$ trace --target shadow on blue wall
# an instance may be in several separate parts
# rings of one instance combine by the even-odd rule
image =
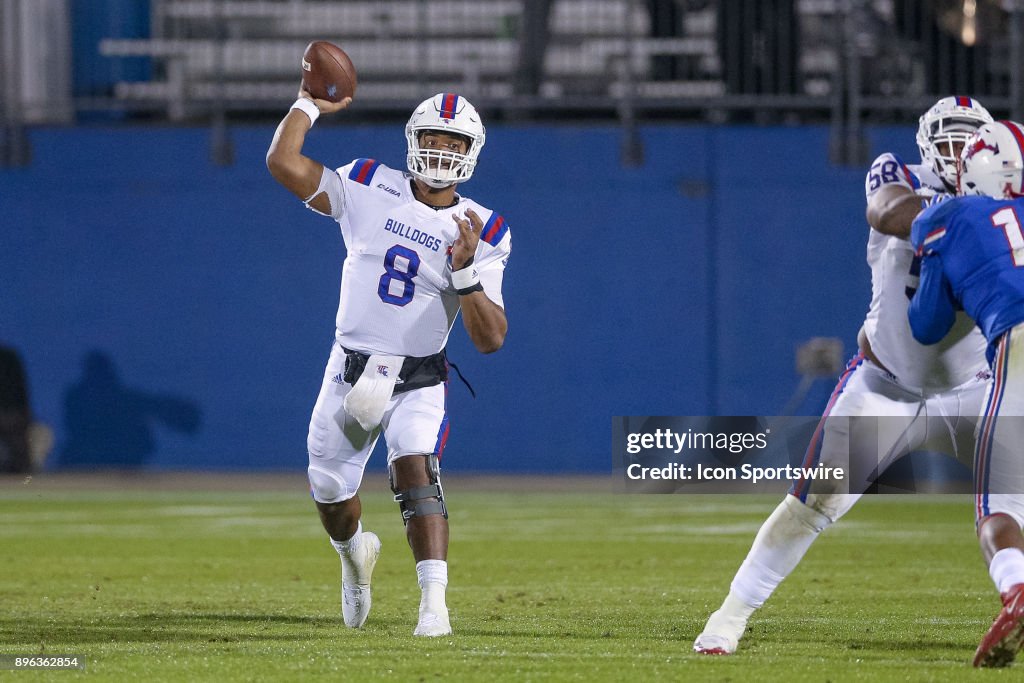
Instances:
[[[64,398],[64,443],[59,452],[61,468],[139,468],[157,451],[156,424],[185,434],[194,435],[201,431],[202,411],[194,400],[177,396],[151,393],[127,385],[122,379],[112,358],[102,351],[92,350],[85,357],[80,378],[67,389]]]

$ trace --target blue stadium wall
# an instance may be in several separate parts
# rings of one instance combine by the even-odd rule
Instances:
[[[615,127],[494,126],[467,195],[504,214],[513,231],[513,255],[504,281],[509,330],[505,348],[490,357],[474,352],[458,322],[448,352],[477,390],[475,401],[456,379],[450,385],[451,434],[445,454],[448,471],[609,471],[611,417],[618,415],[778,414],[800,382],[793,363],[796,346],[812,336],[839,336],[850,355],[870,296],[862,170],[830,165],[827,128],[652,126],[642,129],[645,163],[633,169],[619,163],[620,133]],[[168,469],[297,469],[305,467],[305,429],[331,343],[344,248],[336,224],[308,211],[270,178],[263,161],[272,128],[235,128],[236,164],[223,168],[209,162],[207,131],[199,129],[83,128],[33,131],[34,163],[29,169],[0,171],[3,246],[0,250],[0,342],[18,348],[26,362],[34,411],[56,430],[57,444],[49,468],[102,466]],[[404,167],[404,143],[399,126],[317,126],[306,145],[308,154],[337,166],[363,156]],[[915,159],[911,129],[870,130],[873,151],[893,150]],[[804,415],[819,412],[832,386],[820,380],[798,410]],[[384,468],[380,449],[370,469]]]

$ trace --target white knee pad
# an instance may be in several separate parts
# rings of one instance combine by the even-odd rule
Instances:
[[[321,503],[336,503],[350,499],[356,494],[356,490],[350,487],[339,475],[314,466],[308,466],[308,476],[314,500]]]
[[[791,495],[787,495],[785,499],[786,508],[790,515],[815,532],[821,532],[851,508],[857,497],[847,505],[842,499],[850,494],[834,494],[828,495],[808,494],[806,503]]]

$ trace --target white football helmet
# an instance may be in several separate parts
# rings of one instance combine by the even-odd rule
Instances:
[[[966,195],[985,195],[1000,199],[1024,196],[1022,185],[1022,175],[1024,171],[1024,128],[1021,124],[1011,121],[1000,121],[984,125],[969,139],[962,152],[960,160],[960,173],[958,193]]]
[[[965,144],[967,139],[981,126],[994,120],[986,109],[976,100],[970,97],[956,96],[941,99],[920,117],[916,140],[920,151],[922,162],[931,167],[947,186],[951,190],[957,187],[957,166],[959,151],[956,146]]]
[[[408,147],[407,166],[412,175],[434,188],[441,188],[467,181],[473,174],[479,153],[485,142],[485,130],[478,112],[468,100],[454,93],[440,93],[422,102],[413,113],[405,127]],[[465,136],[469,140],[468,150],[464,155],[449,150],[425,149],[420,147],[420,134],[426,131],[434,131]]]

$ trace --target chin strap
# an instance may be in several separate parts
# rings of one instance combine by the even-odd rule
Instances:
[[[461,197],[456,193],[453,200],[450,204],[439,206],[430,204],[422,195],[415,181],[411,181],[411,185],[414,198],[429,207],[436,210],[441,210],[451,208],[455,206],[461,201]],[[444,189],[449,187],[453,187],[455,183],[438,187],[431,184],[418,175],[414,177],[434,189]]]

